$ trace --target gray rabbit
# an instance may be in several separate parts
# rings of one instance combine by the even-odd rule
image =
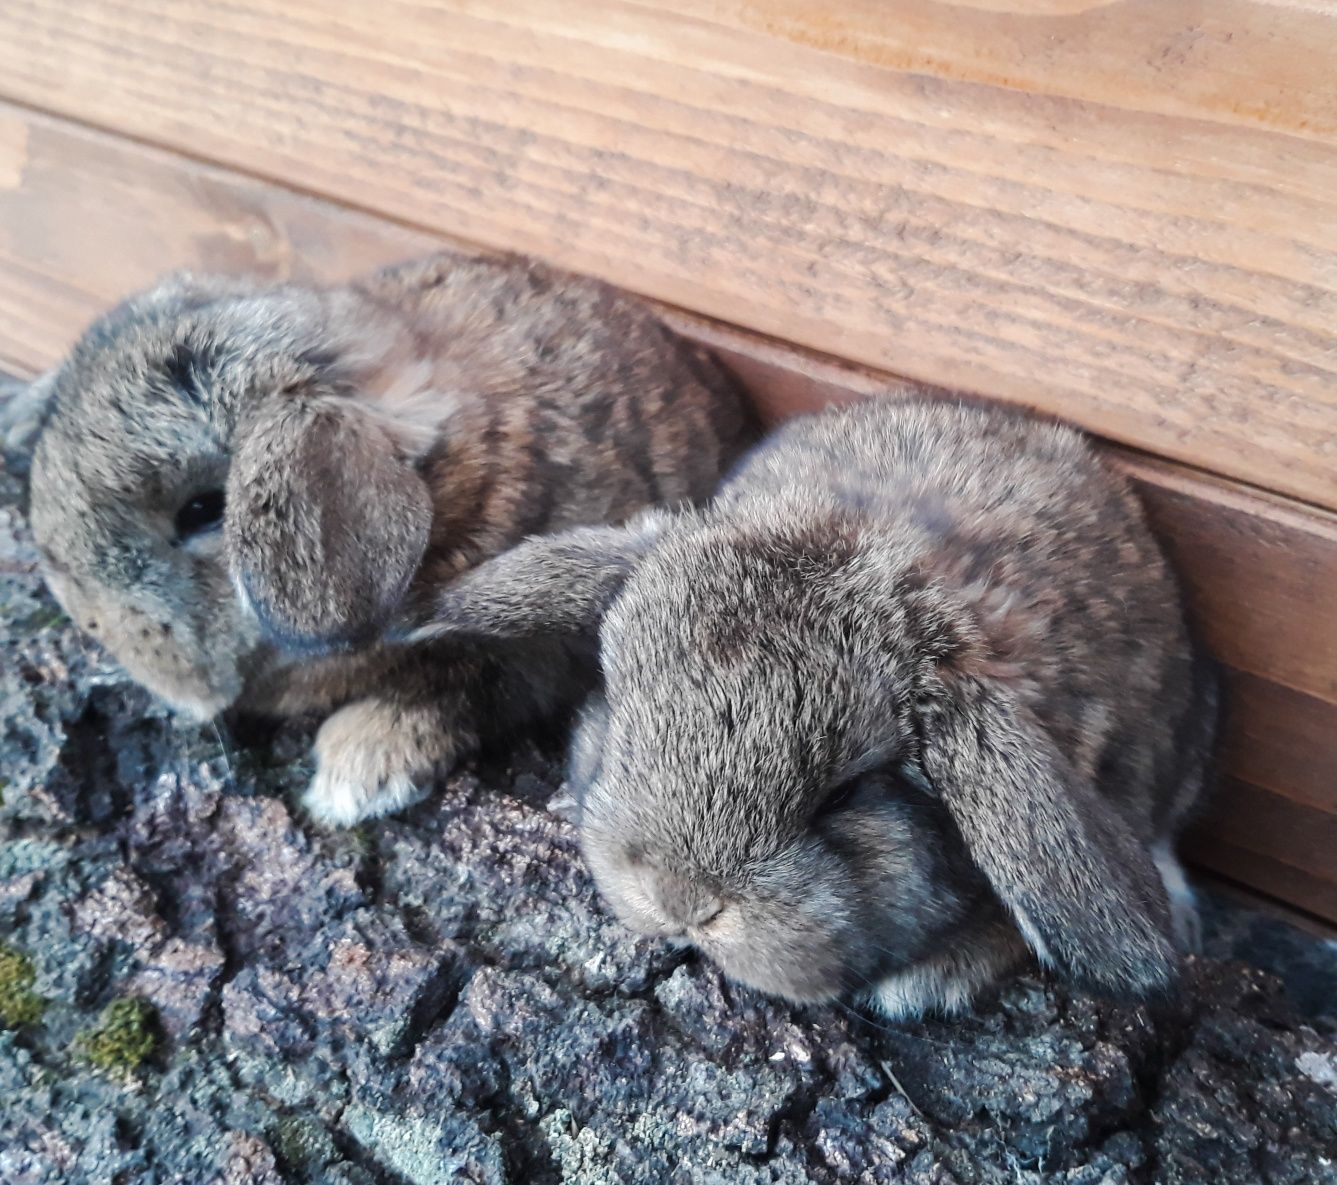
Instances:
[[[962,1007],[1026,953],[1096,988],[1142,998],[1167,988],[1193,932],[1193,905],[1172,844],[1202,791],[1218,717],[1215,671],[1189,638],[1178,586],[1132,492],[1075,431],[1005,410],[951,400],[888,397],[794,421],[757,448],[705,510],[648,514],[624,527],[575,531],[525,543],[444,588],[420,637],[535,637],[598,631],[605,689],[586,709],[573,746],[570,777],[585,856],[608,902],[632,928],[692,943],[740,981],[801,1002],[863,992],[894,1017]]]
[[[393,810],[419,797],[426,776],[486,739],[582,696],[594,674],[589,654],[554,638],[540,664],[517,667],[509,642],[446,641],[409,650],[381,646],[379,632],[390,613],[533,533],[621,520],[650,504],[704,499],[753,433],[744,403],[717,363],[667,330],[646,307],[608,287],[515,258],[441,256],[327,289],[178,274],[109,313],[88,330],[65,362],[8,402],[0,429],[11,456],[30,459],[31,522],[50,586],[75,621],[101,640],[132,675],[183,713],[206,719],[234,704],[266,712],[333,711],[316,737],[317,771],[305,801],[315,817],[342,824]]]

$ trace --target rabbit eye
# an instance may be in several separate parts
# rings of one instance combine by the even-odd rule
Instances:
[[[836,813],[851,803],[863,780],[862,776],[856,776],[845,780],[832,787],[818,807],[816,813],[817,818],[828,816]]]
[[[216,529],[221,525],[225,504],[223,490],[217,489],[207,491],[192,498],[179,509],[175,517],[174,524],[178,538],[184,540]]]

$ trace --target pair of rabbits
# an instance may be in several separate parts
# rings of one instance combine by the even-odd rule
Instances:
[[[391,270],[350,286],[314,290],[179,276],[111,313],[87,333],[65,364],[18,395],[7,411],[11,449],[31,452],[31,519],[52,589],[77,622],[100,637],[137,678],[182,710],[206,718],[237,702],[280,713],[335,708],[316,737],[317,772],[304,801],[315,817],[346,824],[411,802],[428,775],[491,736],[584,698],[569,765],[583,849],[606,900],[635,929],[693,943],[736,979],[801,1002],[859,993],[895,1017],[962,1007],[1027,953],[1096,988],[1142,997],[1168,987],[1193,928],[1192,905],[1171,845],[1202,789],[1218,715],[1214,672],[1190,640],[1176,584],[1131,492],[1073,431],[1010,412],[946,399],[887,398],[794,421],[760,444],[736,389],[711,357],[678,339],[633,299],[520,259],[448,258]]]

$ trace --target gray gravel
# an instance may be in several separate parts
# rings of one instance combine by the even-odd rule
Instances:
[[[407,816],[336,834],[310,827],[294,808],[309,737],[296,727],[247,744],[172,721],[69,626],[40,587],[13,480],[0,474],[0,944],[32,962],[34,991],[48,1002],[40,1023],[0,1031],[0,1183],[149,1183],[728,1183],[868,1182],[1324,1184],[1337,1173],[1337,950],[1265,918],[1217,904],[1208,913],[1211,957],[1195,964],[1179,1000],[1160,1012],[1111,1005],[1026,976],[968,1019],[887,1026],[839,1008],[793,1010],[731,985],[694,956],[624,934],[601,907],[579,860],[570,827],[544,809],[557,783],[552,746],[525,740],[462,771]],[[81,1036],[110,1000],[145,999],[156,1013],[156,1051],[132,1071],[93,1066]],[[1291,980],[1289,996],[1276,976],[1232,959],[1255,952]]]

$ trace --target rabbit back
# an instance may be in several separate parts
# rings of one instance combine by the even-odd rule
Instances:
[[[852,513],[884,539],[908,577],[971,604],[984,636],[988,667],[1024,689],[1027,702],[1067,758],[1122,810],[1146,840],[1179,829],[1201,793],[1218,713],[1217,670],[1191,637],[1178,582],[1127,480],[1104,463],[1084,436],[1063,425],[991,405],[952,399],[876,399],[794,423],[754,455],[722,493],[717,515],[805,516]]]
[[[580,727],[572,769],[584,854],[614,909],[637,930],[686,937],[737,979],[797,1000],[871,988],[896,1015],[961,1004],[1014,961],[1025,946],[1073,979],[1140,999],[1168,989],[1178,969],[1176,897],[1183,885],[1169,843],[1201,789],[1215,723],[1215,684],[1188,631],[1177,585],[1130,489],[1075,431],[1012,412],[951,399],[885,398],[793,421],[755,449],[708,508],[617,528],[530,541],[458,582],[439,602],[430,632],[517,636],[527,629],[599,627],[605,694]]]
[[[387,270],[361,286],[367,298],[406,311],[415,332],[432,340],[431,388],[452,403],[447,429],[420,465],[438,506],[426,581],[438,583],[529,535],[621,520],[649,505],[704,501],[756,431],[738,387],[715,360],[665,327],[646,307],[596,280],[565,275],[528,259],[451,256]]]

